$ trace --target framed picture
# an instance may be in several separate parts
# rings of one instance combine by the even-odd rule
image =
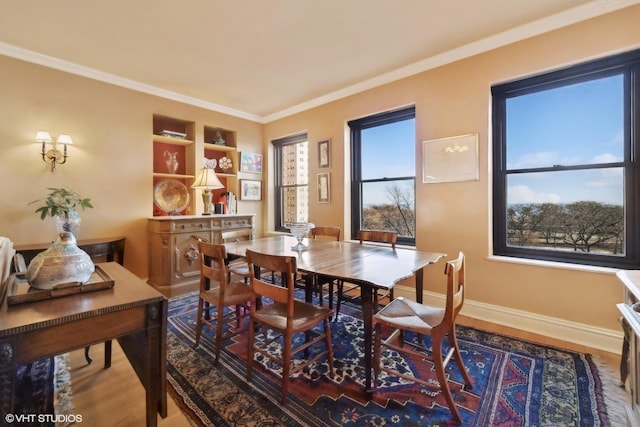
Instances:
[[[262,181],[256,180],[244,180],[240,179],[240,200],[249,201],[258,201],[262,200]]]
[[[431,140],[423,142],[423,183],[437,183],[463,181],[479,180],[478,141],[478,134],[469,134],[460,136]]]
[[[322,173],[317,175],[318,197],[318,203],[330,203],[330,173]]]
[[[245,152],[240,152],[240,171],[243,172],[258,173],[262,173],[262,155],[258,154]]]
[[[323,140],[318,143],[318,168],[330,168],[330,139],[327,140]]]

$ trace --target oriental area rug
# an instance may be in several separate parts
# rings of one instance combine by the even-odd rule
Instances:
[[[14,407],[12,413],[16,418],[15,425],[45,427],[49,426],[63,427],[69,424],[64,421],[57,421],[74,412],[71,388],[71,379],[68,354],[65,353],[51,358],[40,360],[28,365],[19,366],[16,373],[16,381],[14,393]],[[11,394],[3,390],[2,399],[10,398]],[[6,417],[0,425],[6,425]]]
[[[197,425],[212,426],[435,426],[455,425],[441,393],[391,376],[381,377],[371,399],[367,399],[362,389],[364,380],[362,322],[356,307],[344,307],[337,322],[331,322],[336,374],[330,379],[326,360],[292,378],[288,404],[282,405],[280,401],[281,380],[278,367],[257,360],[251,384],[246,382],[246,333],[225,341],[218,365],[213,364],[214,342],[212,330],[205,325],[199,347],[194,349],[194,329],[198,295],[192,294],[170,300],[168,322],[168,390],[178,404]],[[623,406],[626,396],[613,374],[605,375],[590,355],[562,350],[459,326],[458,339],[463,358],[474,384],[472,389],[467,389],[455,363],[448,364],[450,386],[465,426],[617,426],[625,424]],[[403,364],[409,369],[418,369],[436,381],[431,362],[422,362],[419,366],[395,353],[385,352],[386,363]]]

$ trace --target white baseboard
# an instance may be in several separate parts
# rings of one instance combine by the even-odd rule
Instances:
[[[545,336],[582,345],[617,354],[621,354],[623,335],[622,329],[618,330],[607,329],[519,310],[466,299],[461,313],[465,316],[502,325]],[[428,304],[443,306],[444,302],[444,295],[425,291],[423,301]],[[403,296],[414,299],[415,295],[410,288],[399,286],[396,290],[396,296]]]

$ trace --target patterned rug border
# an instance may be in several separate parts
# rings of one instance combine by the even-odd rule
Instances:
[[[595,387],[600,381],[602,389],[602,394],[595,397],[603,403],[606,416],[611,426],[626,425],[626,416],[623,405],[629,401],[629,396],[620,384],[618,375],[610,366],[591,354],[578,352],[558,347],[544,345],[531,341],[485,331],[475,328],[465,327],[466,329],[475,330],[480,333],[508,338],[531,345],[576,354],[590,362],[585,366],[589,367],[590,375],[594,377],[595,383],[590,386]],[[192,425],[216,426],[221,424],[211,424],[203,422],[206,417],[199,408],[197,403],[192,400],[190,394],[182,388],[168,372],[168,389],[170,395],[187,416]],[[299,420],[289,418],[285,415],[284,419],[274,420],[273,425],[312,425]],[[170,299],[173,304],[180,303],[180,300],[196,297],[198,293],[191,293]],[[257,397],[256,386],[249,384],[250,390],[244,391]],[[206,359],[211,353],[206,351],[205,354],[198,354]],[[290,414],[296,410],[289,407],[286,412]],[[595,420],[595,425],[601,425],[599,420]],[[182,338],[175,337],[187,345]],[[264,394],[260,400],[268,399]],[[280,402],[270,402],[277,406]],[[230,425],[224,420],[223,425]],[[201,351],[203,346],[200,346]]]

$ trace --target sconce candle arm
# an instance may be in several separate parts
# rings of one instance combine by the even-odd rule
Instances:
[[[67,151],[67,145],[72,144],[72,140],[70,136],[65,134],[61,134],[56,138],[52,139],[47,131],[39,131],[37,135],[36,140],[42,143],[41,155],[44,162],[51,164],[51,171],[55,171],[56,164],[65,164],[68,156]],[[58,143],[64,145],[63,151],[60,151],[57,147]],[[47,150],[46,148],[46,144],[51,144],[51,148]]]

